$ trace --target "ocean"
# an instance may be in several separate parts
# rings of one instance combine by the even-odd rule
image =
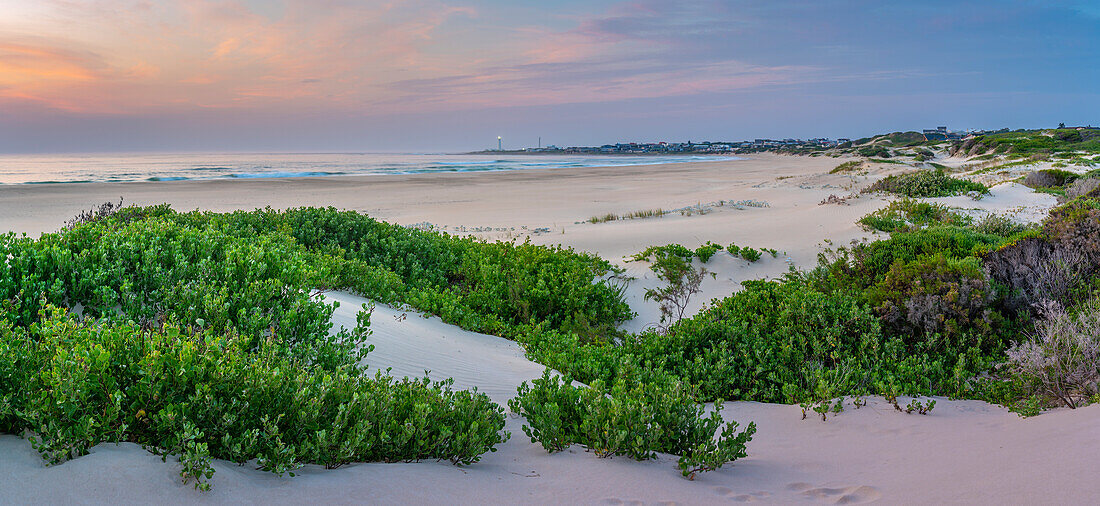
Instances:
[[[613,167],[705,161],[739,160],[732,156],[707,155],[613,156],[553,155],[511,155],[325,153],[301,153],[191,154],[118,154],[0,155],[0,184],[30,184],[199,180],[248,178],[331,177],[355,175],[376,175],[448,172],[476,172],[578,167]]]

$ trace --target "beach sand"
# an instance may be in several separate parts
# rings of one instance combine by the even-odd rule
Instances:
[[[986,402],[939,400],[930,416],[899,413],[879,397],[866,406],[848,409],[824,422],[812,416],[803,421],[799,406],[738,402],[725,404],[724,415],[745,424],[753,420],[760,427],[743,460],[690,482],[680,476],[671,455],[643,463],[624,458],[600,459],[578,447],[551,456],[522,435],[522,419],[510,415],[506,426],[513,438],[478,463],[461,469],[445,463],[357,464],[330,471],[309,465],[291,479],[217,461],[212,491],[203,494],[180,482],[176,462],[167,463],[133,444],[96,446],[91,454],[48,469],[26,440],[0,435],[0,503],[193,503],[461,503],[708,504],[732,502],[1035,503],[1093,502],[1100,494],[1094,464],[1100,449],[1100,406],[1052,411],[1026,420]],[[655,280],[645,264],[622,259],[651,245],[677,242],[693,248],[704,242],[774,248],[785,253],[753,264],[721,252],[705,266],[716,274],[692,303],[695,311],[710,298],[728,296],[742,280],[779,276],[791,265],[811,268],[823,247],[871,237],[854,222],[886,203],[881,197],[863,196],[843,205],[818,205],[828,195],[845,196],[895,168],[876,165],[867,176],[828,175],[838,159],[762,155],[739,161],[609,168],[531,170],[522,172],[270,180],[59,185],[0,187],[0,229],[36,234],[54,229],[81,209],[122,196],[131,204],[171,203],[176,209],[226,210],[327,204],[407,225],[428,222],[447,231],[481,229],[480,237],[565,245],[599,254],[626,268],[636,278],[627,295],[639,316],[625,326],[635,331],[658,320],[655,305],[640,296]],[[526,360],[518,344],[446,325],[438,319],[379,305],[372,319],[374,351],[365,360],[372,367],[391,368],[394,375],[453,377],[457,388],[475,387],[504,404],[520,382],[540,376],[544,367]],[[987,212],[1034,211],[1053,205],[1053,199],[1003,184],[979,203],[951,202]],[[658,208],[673,209],[722,201],[767,201],[768,207],[712,205],[708,214],[580,224],[590,216]],[[342,292],[327,295],[342,302],[334,323],[351,327],[362,299]]]

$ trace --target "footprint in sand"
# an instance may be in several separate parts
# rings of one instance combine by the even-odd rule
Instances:
[[[807,483],[798,482],[789,484],[786,488],[791,491],[797,492],[806,497],[820,501],[835,504],[863,504],[881,499],[883,494],[875,488],[868,486],[826,487],[816,487]]]
[[[606,505],[621,506],[625,505],[636,506],[647,504],[645,501],[634,499],[624,499],[612,497],[603,499],[601,503]],[[678,503],[671,501],[661,501],[654,504],[661,506],[677,506]]]
[[[645,504],[645,502],[640,500],[634,499],[624,499],[612,497],[610,498],[606,498],[601,501],[602,504],[614,506],[641,506]]]
[[[726,497],[731,500],[737,502],[756,502],[767,498],[771,496],[769,492],[761,491],[754,492],[747,494],[738,494],[732,489],[725,487],[712,487],[716,494],[720,496]]]

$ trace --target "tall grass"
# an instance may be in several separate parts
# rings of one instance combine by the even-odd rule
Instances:
[[[624,214],[608,213],[602,216],[598,215],[591,217],[586,221],[593,224],[613,221],[633,219],[641,219],[657,217],[661,217],[669,213],[659,208],[654,209],[642,210],[629,212]]]

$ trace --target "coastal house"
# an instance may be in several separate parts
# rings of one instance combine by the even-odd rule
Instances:
[[[946,126],[940,126],[935,129],[924,129],[922,132],[926,141],[948,140],[948,131]]]

